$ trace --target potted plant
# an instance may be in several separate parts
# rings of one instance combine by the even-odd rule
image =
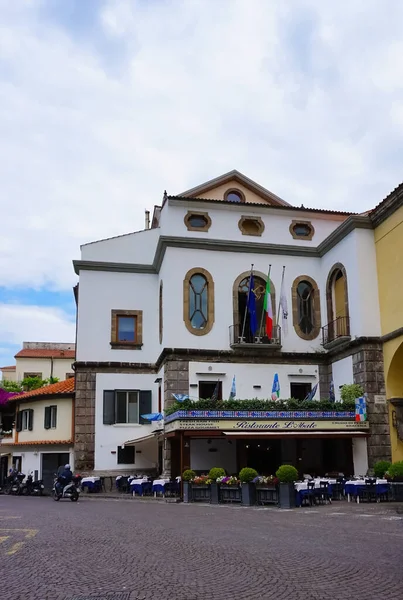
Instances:
[[[241,483],[242,499],[242,504],[248,506],[252,506],[256,504],[256,488],[253,482],[258,475],[257,471],[252,468],[245,467],[240,471],[239,475],[239,479]]]
[[[206,474],[201,476],[197,476],[193,479],[192,484],[192,499],[194,502],[201,501],[210,502],[210,488],[211,480]]]
[[[291,465],[283,465],[278,468],[276,475],[279,481],[279,504],[280,508],[294,508],[296,505],[294,482],[298,479],[298,472],[296,468]]]
[[[374,474],[376,477],[381,479],[384,478],[385,474],[388,470],[392,464],[388,461],[379,461],[374,464],[374,469],[373,467]]]
[[[256,488],[256,496],[257,504],[278,504],[278,489],[279,481],[277,477],[271,475],[269,476],[259,476],[254,479],[254,481]]]
[[[196,475],[195,471],[191,470],[192,469],[188,469],[183,472],[182,476],[183,486],[183,502],[188,503],[192,501],[192,482]]]
[[[210,488],[210,502],[213,504],[219,504],[219,493],[217,481],[217,478],[221,477],[225,477],[226,474],[224,468],[215,467],[210,470],[208,477],[211,481]]]
[[[389,480],[391,481],[391,487],[393,500],[398,501],[403,501],[403,461],[398,461],[391,464],[385,476]]]
[[[219,489],[219,501],[224,503],[229,502],[241,502],[241,493],[240,482],[237,477],[233,476],[221,476],[216,479]]]

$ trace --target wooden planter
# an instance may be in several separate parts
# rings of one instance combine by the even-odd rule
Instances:
[[[210,502],[211,496],[211,494],[210,485],[197,485],[193,484],[192,487],[192,501],[195,502]]]
[[[240,503],[242,499],[241,488],[240,486],[219,485],[219,497],[221,503]]]
[[[256,498],[257,504],[262,505],[275,504],[276,506],[279,502],[279,498],[278,489],[276,486],[256,486]]]

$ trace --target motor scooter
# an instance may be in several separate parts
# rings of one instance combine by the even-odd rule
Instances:
[[[58,501],[61,499],[69,499],[73,502],[77,502],[79,498],[79,483],[76,477],[73,477],[73,479],[70,483],[63,487],[63,478],[56,476],[54,482],[53,490],[52,491],[54,501]]]

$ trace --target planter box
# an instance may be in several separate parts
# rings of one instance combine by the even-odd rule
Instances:
[[[242,483],[241,486],[241,494],[242,504],[246,506],[254,506],[256,503],[256,488],[255,484],[251,483]]]
[[[256,486],[256,498],[257,504],[265,505],[268,504],[273,504],[277,505],[279,502],[279,496],[278,489],[274,486]]]
[[[390,486],[392,501],[401,502],[403,502],[403,482],[397,482],[395,481],[390,483]]]
[[[279,504],[280,508],[288,509],[296,507],[296,492],[293,483],[279,483]]]
[[[190,503],[192,500],[192,486],[188,481],[184,481],[183,484],[183,502],[186,503]]]
[[[240,503],[242,499],[241,488],[237,486],[220,485],[219,490],[219,498],[221,503]]]
[[[219,504],[219,487],[217,483],[211,483],[210,488],[210,503],[213,504]]]
[[[210,502],[211,496],[211,494],[210,485],[194,485],[193,483],[192,488],[192,501],[195,502]]]

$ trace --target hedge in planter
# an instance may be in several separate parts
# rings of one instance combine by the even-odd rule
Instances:
[[[226,474],[224,468],[215,467],[210,470],[209,475],[209,479],[211,480],[210,493],[210,502],[213,504],[219,504],[219,493],[217,481],[217,478],[224,477]]]
[[[195,470],[188,469],[183,472],[182,476],[183,484],[183,502],[188,503],[192,501],[192,485],[191,483],[196,476]]]
[[[298,478],[298,472],[296,468],[291,465],[283,465],[278,468],[276,475],[280,482],[279,487],[279,502],[280,508],[294,508],[296,505],[296,496],[295,492],[294,483]]]
[[[376,477],[381,478],[379,479],[384,478],[385,474],[389,469],[391,465],[392,464],[388,461],[379,461],[375,463],[374,468],[374,473]]]
[[[253,482],[258,475],[257,471],[255,469],[246,467],[241,470],[239,474],[239,479],[241,483],[242,496],[242,504],[248,506],[252,506],[256,504],[256,488]]]

